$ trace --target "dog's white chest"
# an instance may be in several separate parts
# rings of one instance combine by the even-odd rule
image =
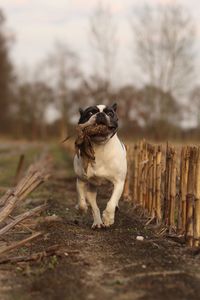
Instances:
[[[88,181],[94,184],[100,185],[106,179],[108,179],[109,174],[108,169],[106,166],[105,162],[103,160],[96,158],[96,161],[93,163],[88,165],[87,174],[86,172],[86,177]]]
[[[87,172],[85,172],[81,158],[75,157],[74,164],[75,171],[79,178],[83,179],[92,183],[101,184],[104,179],[108,180],[112,182],[116,181],[120,177],[124,178],[126,171],[127,166],[126,165],[126,151],[124,147],[121,143],[116,134],[109,142],[104,145],[98,145],[94,146],[95,156],[95,162],[88,165]]]

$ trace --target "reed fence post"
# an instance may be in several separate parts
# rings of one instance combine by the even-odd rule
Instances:
[[[139,178],[138,195],[139,204],[142,208],[143,200],[143,178],[142,174],[143,166],[143,141],[141,141],[139,147],[139,164],[138,168]]]
[[[161,163],[162,155],[161,148],[159,145],[156,155],[156,198],[156,219],[157,223],[160,223],[162,218],[161,211],[161,174],[162,170],[161,167]]]
[[[195,158],[197,151],[198,150],[194,147],[191,147],[190,150],[189,162],[188,177],[187,189],[186,202],[186,229],[185,236],[186,244],[191,247],[193,246],[194,224],[194,191],[195,183],[194,185],[195,179],[195,171],[196,167],[195,162]]]
[[[163,213],[163,217],[165,225],[168,225],[169,213],[170,194],[170,183],[171,165],[171,157],[169,152],[169,148],[168,141],[166,147],[165,160],[165,164],[164,181],[164,196]]]
[[[186,145],[186,147],[182,147],[181,153],[180,164],[180,187],[179,198],[178,217],[178,223],[177,228],[179,233],[185,233],[186,221],[186,204],[187,184],[188,178],[189,158],[189,149]]]
[[[138,147],[136,144],[134,147],[134,151],[133,156],[134,154],[133,167],[133,189],[132,200],[133,204],[137,203],[138,201],[138,191],[137,193],[138,189]]]
[[[185,163],[185,155],[186,147],[182,147],[181,149],[180,162],[180,179],[179,190],[178,213],[177,231],[180,233],[181,233],[183,229],[182,226],[182,200],[184,196],[184,181]]]
[[[156,148],[157,147],[153,146],[153,156],[152,173],[152,201],[150,211],[151,218],[155,218],[156,201]]]
[[[168,221],[169,231],[170,233],[175,227],[175,211],[176,193],[176,181],[177,175],[176,156],[176,152],[174,147],[170,147],[170,157],[169,174],[170,183],[169,186],[170,188],[169,193],[170,195],[169,200],[170,198],[169,207],[169,217]]]
[[[147,148],[147,144],[146,142],[143,146],[143,173],[142,171],[143,178],[142,183],[143,181],[143,207],[146,211],[147,205],[147,178],[148,162]]]
[[[196,159],[195,185],[195,194],[194,213],[194,238],[193,245],[194,247],[198,247],[200,243],[200,147],[198,147]]]
[[[148,153],[149,151],[148,156],[149,161],[148,164],[148,179],[149,177],[148,182],[148,202],[147,206],[148,212],[151,216],[151,212],[153,197],[153,149],[152,145],[149,144],[148,147]]]
[[[131,147],[130,145],[126,145],[127,157],[127,171],[126,178],[124,186],[123,196],[123,200],[129,202],[130,200],[130,180],[131,174],[132,158]]]

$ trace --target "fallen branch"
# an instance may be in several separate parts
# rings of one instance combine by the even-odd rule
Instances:
[[[24,220],[31,217],[32,216],[40,212],[45,210],[48,206],[49,205],[44,204],[30,210],[26,212],[21,214],[14,218],[14,220],[12,221],[7,225],[1,229],[0,230],[0,236],[1,236],[6,233],[11,229]]]
[[[161,271],[149,272],[136,274],[135,277],[138,278],[148,277],[155,276],[167,276],[176,275],[185,274],[185,271],[179,270],[173,270],[171,271]]]
[[[49,178],[50,174],[50,162],[49,157],[46,156],[34,164],[30,166],[25,177],[17,184],[16,188],[8,190],[8,191],[0,200],[0,204],[2,207],[0,210],[0,223],[2,223],[11,213],[17,204],[25,199],[27,195],[37,188],[37,187]]]
[[[80,251],[76,250],[67,250],[66,252],[66,249],[62,248],[61,249],[59,245],[55,245],[51,246],[45,250],[40,252],[34,253],[30,255],[8,257],[4,257],[0,258],[0,264],[11,263],[25,262],[36,261],[40,261],[45,258],[47,257],[54,256],[62,256],[63,254],[66,256],[71,255],[75,255],[80,253]]]
[[[18,183],[21,176],[24,164],[25,156],[24,154],[21,154],[19,160],[17,167],[15,176],[14,181],[15,185],[16,184]]]
[[[64,249],[59,249],[60,247],[59,245],[55,245],[48,248],[44,251],[39,252],[35,253],[32,254],[27,256],[28,255],[10,257],[4,257],[0,259],[0,264],[9,263],[7,262],[14,263],[23,262],[36,261],[40,261],[45,258],[51,256],[55,255],[58,256],[62,255],[65,251]]]
[[[15,242],[8,246],[1,248],[0,249],[0,255],[1,255],[17,248],[21,248],[19,247],[23,246],[34,239],[42,235],[42,233],[40,232],[38,232],[34,234],[25,239],[22,240],[18,242]]]

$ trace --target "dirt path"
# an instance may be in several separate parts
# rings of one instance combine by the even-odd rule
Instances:
[[[160,300],[171,299],[200,299],[200,270],[199,266],[200,260],[198,256],[194,257],[178,244],[169,241],[156,239],[152,232],[144,228],[141,221],[131,210],[130,206],[125,203],[121,203],[120,209],[117,213],[116,223],[111,229],[95,231],[90,229],[92,221],[91,214],[84,216],[79,216],[74,208],[76,200],[75,179],[60,166],[55,171],[55,176],[45,188],[50,202],[50,213],[55,213],[63,218],[62,222],[53,223],[42,228],[46,233],[45,238],[40,239],[33,247],[38,250],[54,244],[59,244],[67,249],[65,257],[59,258],[53,257],[41,262],[30,264],[22,264],[11,266],[0,266],[0,281],[1,293],[0,300],[8,299],[21,300],[49,300],[59,299],[61,300],[84,299],[107,300],[113,299],[122,300],[133,300],[140,299],[147,300],[156,299]],[[110,192],[110,187],[104,187],[100,190],[99,202],[102,211]],[[146,238],[142,241],[136,240],[136,235],[142,235]],[[6,276],[2,277],[5,271],[9,273],[12,269],[12,276]]]

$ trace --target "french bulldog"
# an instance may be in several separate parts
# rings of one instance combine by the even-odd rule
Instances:
[[[118,203],[123,192],[127,169],[126,149],[123,143],[119,139],[117,135],[118,124],[117,109],[117,105],[116,103],[111,106],[100,105],[88,107],[84,110],[80,108],[80,118],[78,124],[82,126],[85,126],[93,124],[101,124],[106,125],[109,129],[106,135],[99,135],[92,137],[92,144],[95,155],[95,162],[88,165],[87,172],[83,167],[84,164],[81,155],[75,155],[74,160],[74,169],[77,176],[76,189],[77,187],[78,202],[77,209],[87,213],[88,203],[91,207],[94,220],[92,227],[93,229],[98,228],[108,227],[114,224],[115,211],[118,206]],[[109,181],[113,184],[113,191],[111,196],[101,217],[100,211],[96,202],[97,188],[105,179]]]

